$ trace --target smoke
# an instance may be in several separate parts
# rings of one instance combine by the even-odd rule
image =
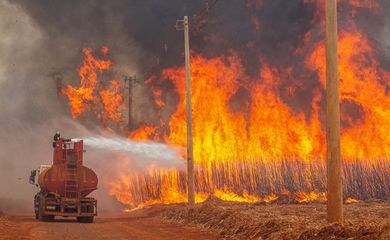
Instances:
[[[31,58],[37,52],[36,49],[40,47],[40,43],[42,36],[41,32],[33,23],[30,17],[26,14],[17,6],[2,1],[0,4],[0,26],[3,36],[0,41],[0,50],[1,54],[0,63],[0,107],[1,111],[0,118],[0,187],[0,208],[11,207],[22,209],[22,206],[2,206],[6,204],[4,199],[11,199],[13,203],[17,200],[24,202],[23,198],[26,197],[31,202],[33,192],[27,182],[28,171],[40,161],[45,161],[43,151],[48,149],[44,147],[37,151],[35,147],[43,147],[39,144],[42,140],[42,136],[48,132],[43,130],[41,125],[37,125],[38,121],[42,124],[48,123],[42,117],[47,114],[50,108],[57,109],[44,99],[52,93],[49,92],[45,95],[37,94],[37,90],[42,88],[42,78],[37,78],[36,63]],[[41,114],[33,114],[40,109]]]
[[[77,36],[53,35],[46,29],[25,9],[19,3],[0,1],[0,28],[2,35],[0,42],[0,107],[1,111],[0,118],[0,209],[9,212],[25,212],[32,213],[32,202],[37,189],[28,183],[28,177],[31,169],[36,169],[40,164],[52,164],[52,151],[51,143],[54,132],[59,129],[63,135],[67,137],[82,135],[92,135],[91,131],[99,131],[99,129],[87,129],[70,118],[68,106],[56,94],[56,83],[50,76],[54,70],[60,69],[65,78],[72,79],[77,79],[76,70],[80,60],[80,50],[84,45]],[[99,185],[99,190],[93,194],[106,203],[101,205],[100,210],[110,208],[115,205],[115,201],[107,195],[107,189]],[[136,66],[129,63],[132,55],[125,51],[132,49],[129,47],[122,51],[124,55],[118,54],[119,58],[127,54],[126,61],[122,61],[128,71]],[[94,171],[99,175],[104,175],[104,167],[100,167]],[[95,41],[95,45],[99,45],[106,40]],[[100,156],[96,156],[90,161],[98,160]],[[113,38],[117,36],[110,34],[108,38]],[[87,165],[91,164],[88,158]],[[122,39],[118,37],[119,44]]]

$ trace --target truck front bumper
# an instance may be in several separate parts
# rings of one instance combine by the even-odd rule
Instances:
[[[61,216],[72,217],[93,216],[97,216],[97,203],[96,199],[92,198],[88,198],[82,199],[80,201],[73,199],[63,198],[58,199],[46,199],[44,210],[45,215]]]

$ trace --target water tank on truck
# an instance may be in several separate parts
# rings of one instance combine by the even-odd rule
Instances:
[[[31,171],[30,179],[30,183],[39,187],[39,190],[34,199],[34,203],[35,215],[37,219],[44,221],[54,220],[55,216],[72,217],[76,217],[78,222],[93,222],[94,218],[97,214],[97,200],[87,196],[92,192],[97,189],[98,179],[96,173],[91,169],[83,166],[83,156],[84,152],[82,140],[74,140],[59,138],[53,144],[54,151],[53,154],[53,165],[42,165],[36,170]]]

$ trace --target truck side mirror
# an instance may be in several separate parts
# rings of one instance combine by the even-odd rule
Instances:
[[[29,183],[31,184],[35,184],[35,178],[37,170],[36,172],[36,170],[32,170],[29,178]]]

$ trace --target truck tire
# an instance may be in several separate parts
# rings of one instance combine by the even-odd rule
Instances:
[[[45,215],[44,215],[42,210],[40,206],[39,208],[37,216],[38,214],[38,220],[40,221],[44,221]]]
[[[90,216],[92,217],[86,217],[86,222],[89,223],[93,223],[94,219],[94,216]]]
[[[93,223],[94,219],[94,217],[92,216],[90,217],[77,217],[77,221],[81,223]]]
[[[39,201],[40,201],[38,193],[34,196],[34,207],[35,219],[37,219],[38,221],[39,217]]]
[[[45,215],[43,212],[43,210],[41,206],[39,206],[38,217],[37,215],[38,220],[43,221],[52,221],[54,220],[54,216],[52,215]]]

